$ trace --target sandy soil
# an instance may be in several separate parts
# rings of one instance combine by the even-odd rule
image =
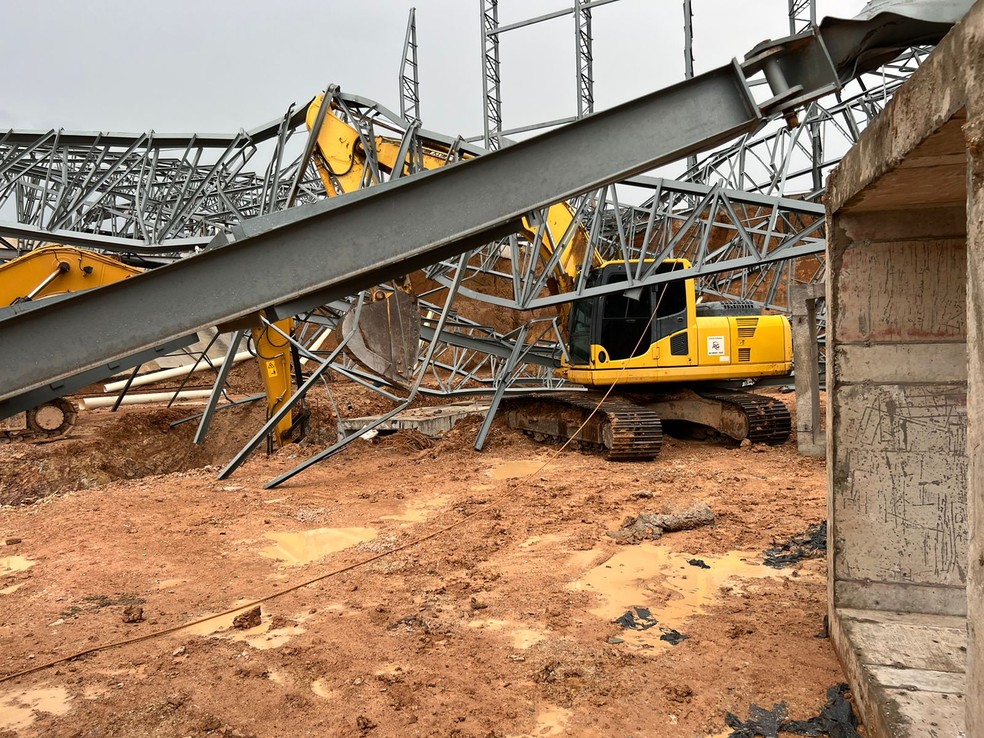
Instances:
[[[805,719],[818,713],[827,687],[844,680],[828,640],[818,638],[825,610],[825,561],[813,559],[779,572],[761,565],[763,549],[825,516],[825,475],[822,461],[797,456],[793,442],[777,448],[733,448],[718,444],[668,440],[656,462],[615,464],[576,451],[561,455],[497,424],[483,453],[470,450],[478,422],[465,422],[435,445],[403,433],[363,443],[270,491],[261,486],[316,450],[304,445],[253,459],[230,480],[215,480],[216,470],[251,433],[258,409],[225,414],[207,450],[188,451],[189,430],[169,430],[166,411],[132,409],[119,416],[93,415],[83,420],[74,440],[36,446],[21,443],[0,447],[0,494],[19,505],[0,509],[0,677],[82,650],[186,623],[340,570],[461,521],[453,530],[262,604],[261,625],[245,631],[231,627],[233,615],[0,683],[0,736],[563,736],[725,736],[727,711],[745,716],[750,703],[788,702],[791,718]],[[716,512],[716,524],[634,546],[618,546],[607,534],[627,516],[693,500],[703,500]],[[635,608],[647,608],[659,625],[643,631],[626,630],[612,620]],[[677,647],[660,640],[664,627],[688,636]],[[126,608],[142,608],[143,622],[124,623]],[[700,557],[709,570],[686,563]],[[73,486],[85,469],[87,483]]]

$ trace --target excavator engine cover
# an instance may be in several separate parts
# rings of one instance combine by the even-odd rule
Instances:
[[[401,290],[397,290],[381,299],[363,304],[356,326],[356,307],[351,308],[342,319],[342,335],[352,335],[347,345],[354,358],[366,368],[398,386],[409,387],[418,353],[420,337],[420,320],[415,298]]]

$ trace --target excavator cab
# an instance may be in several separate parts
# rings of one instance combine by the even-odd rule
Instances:
[[[637,287],[576,301],[571,307],[568,323],[569,364],[562,365],[560,373],[571,381],[590,387],[617,384],[691,383],[788,374],[791,368],[791,334],[788,321],[784,316],[761,314],[761,310],[744,301],[697,306],[694,280],[690,278],[654,285]],[[626,280],[624,263],[607,263],[594,270],[588,280],[587,287],[615,285]],[[656,274],[689,269],[690,263],[684,259],[667,259],[654,268]],[[720,310],[709,309],[719,304]]]
[[[568,322],[568,347],[571,371],[604,371],[621,367],[626,362],[641,366],[652,366],[654,357],[661,357],[660,366],[684,365],[690,356],[692,319],[695,309],[693,294],[693,280],[679,280],[673,282],[634,288],[597,297],[586,298],[572,303]],[[593,272],[586,286],[614,285],[625,281],[625,269],[622,262],[606,264]],[[675,259],[665,261],[656,267],[656,274],[689,267],[688,261]]]

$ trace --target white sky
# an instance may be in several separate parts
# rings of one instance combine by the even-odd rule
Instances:
[[[291,101],[306,101],[330,82],[399,110],[398,74],[408,10],[416,5],[423,123],[427,128],[447,134],[480,134],[482,116],[479,0],[282,0],[156,0],[152,2],[113,0],[6,2],[3,9],[6,70],[0,90],[0,128],[184,132],[223,132],[252,127],[281,115]],[[593,17],[596,109],[601,109],[683,79],[682,0],[624,0],[595,9]],[[505,128],[561,117],[575,113],[573,19],[569,16],[504,34],[501,47]],[[693,0],[695,31],[694,51],[697,72],[725,64],[764,39],[788,34],[787,0]],[[499,0],[501,24],[571,6],[570,0]],[[854,16],[864,5],[863,0],[818,0],[818,15]]]

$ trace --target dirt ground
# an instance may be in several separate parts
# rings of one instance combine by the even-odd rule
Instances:
[[[0,736],[80,736],[660,736],[689,738],[730,735],[724,716],[785,701],[794,720],[817,715],[828,687],[844,680],[829,642],[820,635],[826,608],[825,560],[816,558],[779,571],[761,565],[764,549],[826,518],[824,462],[798,456],[794,446],[737,448],[718,443],[668,440],[654,463],[616,463],[535,443],[496,422],[484,453],[471,450],[478,421],[465,421],[436,443],[405,433],[362,442],[270,491],[262,485],[323,446],[301,445],[253,458],[229,480],[216,480],[217,470],[259,426],[261,407],[220,413],[205,448],[190,448],[193,423],[169,429],[187,410],[129,409],[121,414],[83,413],[73,439],[42,445],[18,443],[0,447],[0,575],[0,678],[90,648],[153,633],[332,575],[261,604],[261,623],[249,630],[232,627],[233,615],[91,655],[0,684]],[[707,502],[717,516],[715,524],[636,545],[618,545],[608,535],[628,516],[695,501]],[[646,609],[655,628],[626,629],[614,619]],[[332,574],[455,524],[459,526],[348,571]],[[374,409],[353,390],[352,413]],[[678,646],[660,638],[672,630],[687,636]],[[314,437],[326,444],[334,432],[322,428]]]

